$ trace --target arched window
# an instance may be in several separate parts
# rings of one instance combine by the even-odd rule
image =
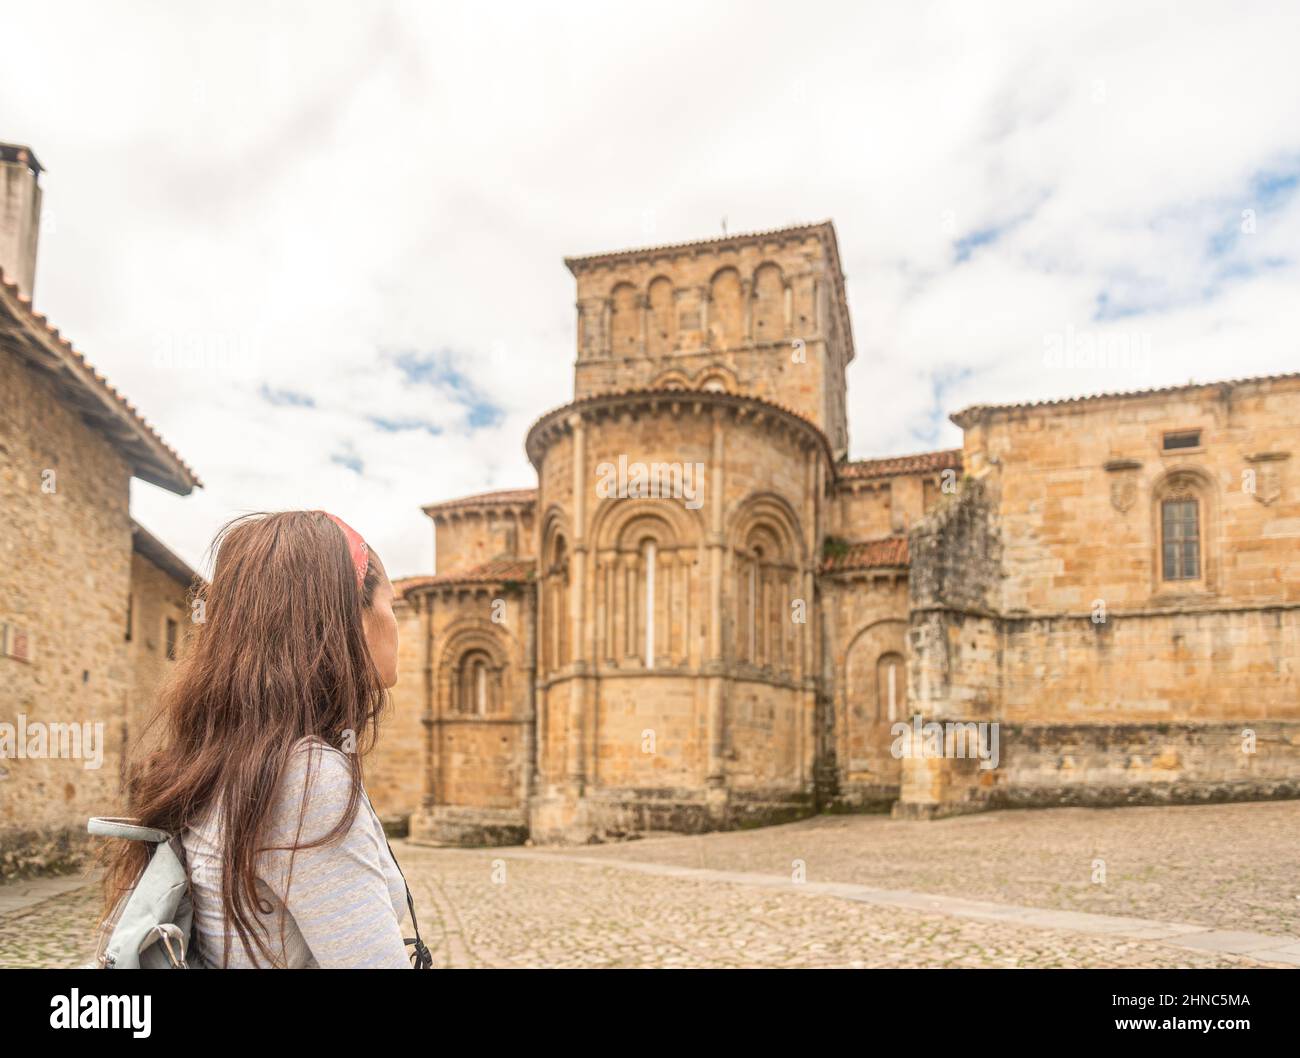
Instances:
[[[470,650],[463,657],[457,671],[456,692],[456,708],[460,714],[485,716],[497,710],[496,694],[497,680],[489,655],[481,650]]]
[[[623,283],[614,288],[611,297],[611,343],[613,356],[627,356],[634,355],[640,342],[642,323],[642,313],[640,299],[635,289],[629,284]]]
[[[729,392],[734,388],[732,381],[724,371],[718,370],[709,370],[702,373],[698,382],[699,389],[714,392]]]
[[[761,266],[755,273],[753,290],[752,325],[754,341],[783,340],[785,333],[785,293],[783,277],[780,268],[774,264],[769,263]]]
[[[566,543],[563,535],[557,535],[552,542],[550,558],[545,571],[542,588],[543,624],[544,641],[542,647],[544,667],[547,672],[554,672],[569,663],[570,624],[569,603],[569,566]]]
[[[718,349],[732,348],[740,343],[742,328],[742,293],[739,275],[734,268],[727,268],[718,272],[711,281],[708,311],[709,334],[712,345]]]
[[[902,655],[893,651],[880,655],[877,664],[876,720],[894,722],[901,716],[905,709],[906,695],[905,670]]]
[[[1156,584],[1178,592],[1212,590],[1213,556],[1210,550],[1212,539],[1213,498],[1211,481],[1195,469],[1181,469],[1171,473],[1157,484],[1154,492],[1155,570]]]
[[[788,672],[794,659],[794,633],[790,607],[795,595],[796,571],[792,563],[783,557],[779,539],[767,526],[759,526],[749,533],[746,544],[736,556],[737,592],[736,626],[737,630],[736,655],[741,662],[772,673]]]
[[[695,537],[692,513],[660,499],[630,498],[609,502],[597,511],[591,535],[596,542],[592,601],[595,638],[591,646],[604,665],[632,670],[673,670],[689,662],[693,645],[690,637],[695,551],[689,542]]]
[[[1171,498],[1161,501],[1162,551],[1162,577],[1168,581],[1200,579],[1200,529],[1199,502],[1194,498]]]
[[[661,357],[669,355],[676,345],[677,325],[676,295],[671,281],[661,275],[651,282],[648,293],[648,315],[647,354],[653,357]]]

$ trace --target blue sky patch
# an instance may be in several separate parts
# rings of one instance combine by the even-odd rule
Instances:
[[[485,394],[455,366],[454,359],[449,351],[443,350],[436,353],[401,352],[391,357],[406,381],[415,385],[424,385],[437,390],[444,396],[467,411],[469,429],[474,430],[497,425],[504,419],[504,410]],[[421,423],[424,428],[440,430],[435,424]]]
[[[288,389],[273,389],[264,382],[259,392],[262,399],[275,406],[286,406],[316,408],[315,400],[311,396]]]
[[[352,453],[334,453],[329,457],[331,463],[342,466],[350,470],[359,475],[364,475],[364,463],[359,457]]]

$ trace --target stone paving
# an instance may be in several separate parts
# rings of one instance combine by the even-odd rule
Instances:
[[[927,823],[903,823],[876,816],[821,817],[781,827],[566,849],[439,849],[396,842],[437,967],[1224,967],[1300,965],[1300,801],[1210,806],[995,813]],[[14,900],[12,887],[0,887],[0,966],[62,966],[84,964],[91,950],[98,889],[61,883]],[[1097,861],[1105,861],[1105,881],[1093,881]]]

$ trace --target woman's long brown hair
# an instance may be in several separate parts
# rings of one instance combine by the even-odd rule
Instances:
[[[343,531],[322,512],[291,511],[244,516],[225,525],[214,542],[215,566],[210,585],[200,589],[190,644],[161,693],[156,720],[164,726],[160,747],[130,767],[127,781],[128,815],[176,835],[219,802],[223,850],[222,915],[253,959],[250,939],[267,963],[278,962],[267,946],[256,914],[271,911],[256,893],[257,861],[278,789],[297,741],[313,735],[336,747],[347,746],[355,780],[346,811],[336,827],[318,841],[295,845],[295,849],[330,843],[348,830],[358,809],[362,786],[361,755],[374,741],[387,696],[367,647],[362,612],[370,607],[381,575],[372,559],[364,584],[359,588]],[[106,916],[147,865],[150,848],[143,842],[121,841],[110,852],[105,887]]]

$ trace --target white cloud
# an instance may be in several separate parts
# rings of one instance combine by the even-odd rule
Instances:
[[[419,505],[465,492],[532,483],[522,437],[531,420],[571,395],[574,291],[561,256],[714,234],[833,217],[838,227],[860,357],[849,372],[852,454],[862,457],[958,443],[945,415],[966,405],[1297,369],[1300,196],[1300,79],[1294,64],[1300,17],[1293,5],[1097,4],[659,4],[649,9],[613,5],[229,3],[213,8],[53,3],[3,6],[6,37],[20,41],[0,68],[0,138],[31,144],[49,169],[36,301],[204,477],[208,489],[184,501],[138,483],[132,496],[139,518],[195,563],[220,522],[244,510],[300,505],[335,509],[375,542],[395,575],[429,568],[432,533]],[[1066,329],[1148,342],[1146,366],[1053,367],[1043,352]],[[414,384],[393,359],[403,352],[439,365],[432,384]],[[262,388],[310,397],[314,408],[267,402]],[[471,428],[474,395],[500,411]],[[1257,232],[1235,237],[1244,209],[1257,210]]]

